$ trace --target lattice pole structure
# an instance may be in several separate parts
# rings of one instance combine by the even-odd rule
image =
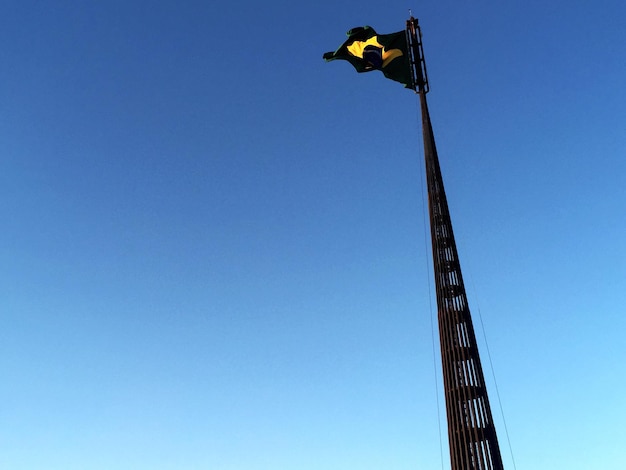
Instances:
[[[425,95],[429,90],[423,54],[420,29],[416,19],[412,18],[407,23],[407,36],[410,46],[416,90],[420,98],[429,206],[433,259],[436,293],[448,431],[452,470],[503,470],[502,460],[490,406],[462,275],[429,114]]]

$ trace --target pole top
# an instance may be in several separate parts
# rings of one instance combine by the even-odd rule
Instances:
[[[415,91],[418,93],[427,93],[429,90],[428,80],[422,42],[421,30],[417,19],[412,16],[409,9],[410,17],[407,21],[407,38],[410,54],[410,60],[413,77],[413,82],[415,85]]]

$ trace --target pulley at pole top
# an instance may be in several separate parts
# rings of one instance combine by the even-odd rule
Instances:
[[[410,58],[411,70],[416,93],[427,93],[429,89],[428,79],[423,49],[421,30],[417,19],[411,16],[406,24],[406,30],[408,49]]]

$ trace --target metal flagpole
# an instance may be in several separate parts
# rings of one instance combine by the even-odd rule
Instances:
[[[451,470],[503,470],[503,464],[492,415],[459,261],[432,128],[426,98],[429,88],[423,51],[421,32],[417,19],[411,17],[407,22],[407,38],[415,88],[420,100],[429,206],[433,261],[438,313],[439,330],[451,465]]]

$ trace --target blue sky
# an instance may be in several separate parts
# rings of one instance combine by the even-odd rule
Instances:
[[[622,2],[404,2],[248,2],[235,3],[186,1],[5,2],[0,17],[0,136],[0,267],[0,401],[0,467],[8,469],[212,469],[380,469],[449,468],[444,427],[441,457],[439,423],[443,418],[439,356],[433,353],[433,306],[417,98],[378,73],[359,75],[345,62],[324,63],[320,56],[340,45],[348,28],[369,24],[383,34],[403,29],[409,7],[420,20],[431,87],[429,104],[471,308],[474,315],[506,467],[513,468],[509,438],[517,469],[622,470],[626,459],[623,452],[626,276],[626,177],[625,7]],[[485,327],[508,432],[506,437],[479,323]]]

